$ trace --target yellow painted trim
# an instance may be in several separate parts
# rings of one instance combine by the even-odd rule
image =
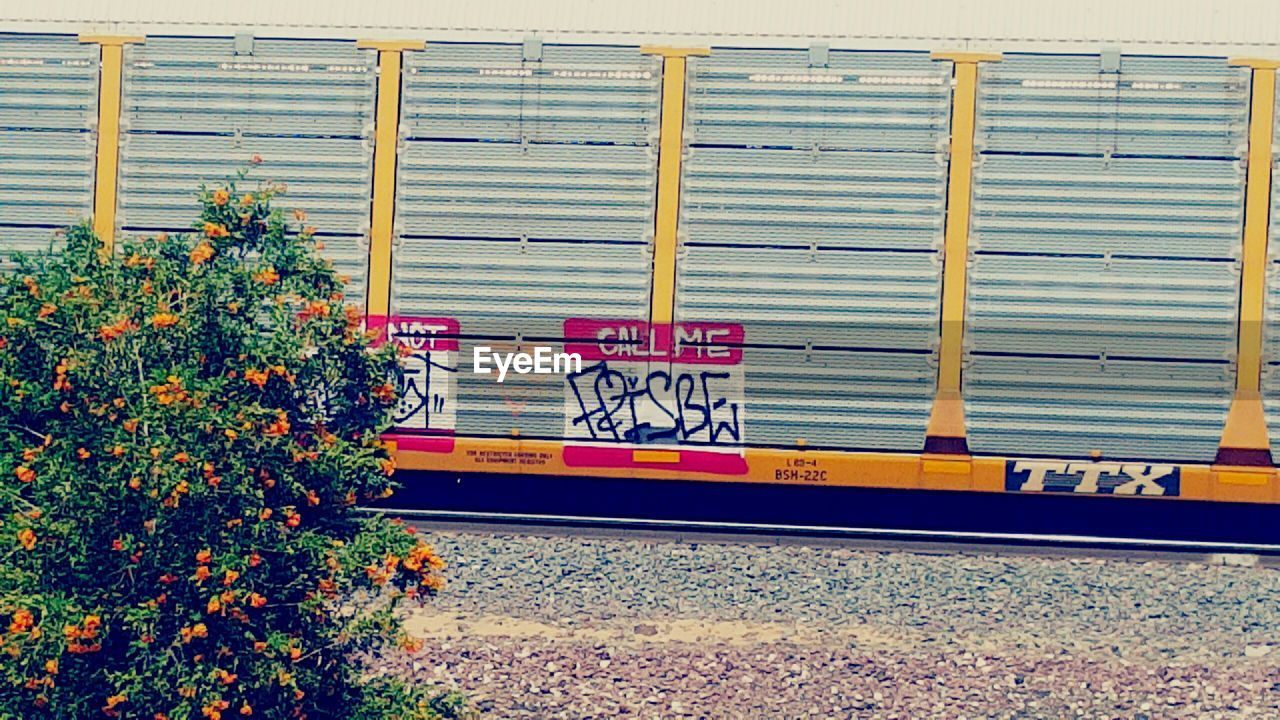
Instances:
[[[633,462],[642,463],[676,463],[680,461],[681,457],[680,452],[676,450],[652,450],[638,449],[633,451],[632,458]]]
[[[392,265],[392,245],[394,232],[396,183],[400,112],[402,49],[379,49],[379,71],[375,131],[373,193],[371,214],[366,312],[370,316],[385,316],[389,314]]]
[[[668,55],[663,58],[662,99],[655,222],[650,322],[654,324],[668,324],[673,321],[678,237],[679,208],[683,141],[686,70],[687,61],[685,55]]]
[[[423,50],[427,44],[425,40],[373,40],[366,39],[357,41],[357,48],[362,49],[372,49],[382,51],[390,51]]]
[[[1258,392],[1260,385],[1260,377],[1267,266],[1267,242],[1271,187],[1272,148],[1275,116],[1276,68],[1261,68],[1253,71],[1242,266],[1237,363],[1237,391]]]
[[[630,479],[676,480],[912,489],[1004,492],[1007,458],[920,454],[746,448],[743,453],[750,469],[743,475],[726,475],[653,467],[591,467],[567,465],[563,459],[564,446],[560,441],[513,438],[456,438],[452,453],[392,450],[398,466],[407,470],[450,472],[475,472]],[[1180,465],[1181,495],[1163,499],[1174,500],[1280,503],[1280,473],[1274,468],[1192,465]],[[669,458],[681,451],[637,449],[632,460],[640,464],[649,452],[653,463],[679,462]]]
[[[653,45],[645,45],[640,48],[641,54],[647,54],[660,55],[667,58],[681,58],[691,56],[707,56],[711,53],[710,48],[702,47],[677,47]]]
[[[1206,468],[1183,468],[1183,496],[1189,499],[1200,499],[1216,501],[1244,503],[1280,503],[1280,475],[1274,467],[1260,467],[1216,465]],[[1188,478],[1192,478],[1193,484],[1188,484]]]
[[[1239,58],[1230,58],[1227,63],[1232,66],[1245,66],[1257,69],[1275,69],[1280,68],[1280,60],[1274,59],[1243,57]]]
[[[125,44],[143,42],[143,37],[80,36],[80,42],[100,44],[100,69],[95,174],[94,178],[93,229],[107,252],[112,252],[116,218],[122,94],[123,52]]]
[[[951,123],[951,138],[946,221],[944,247],[942,325],[938,388],[942,391],[960,391],[970,219],[977,78],[977,63],[956,63]]]
[[[1228,450],[1270,450],[1270,442],[1262,400],[1259,391],[1237,390],[1233,396],[1225,424],[1219,447]]]
[[[98,44],[104,46],[122,46],[128,44],[141,44],[145,43],[145,36],[122,36],[83,34],[78,36],[79,42],[89,44]]]
[[[949,60],[956,63],[961,63],[970,64],[982,62],[998,62],[1002,61],[1003,57],[1001,53],[991,53],[956,51],[933,51],[930,56],[932,60]]]
[[[955,85],[953,90],[947,208],[944,239],[941,324],[937,389],[926,435],[932,438],[963,438],[967,436],[961,391],[961,371],[963,352],[972,179],[974,156],[974,135],[979,62],[1000,60],[1000,55],[975,53],[933,53],[932,58],[953,60]]]

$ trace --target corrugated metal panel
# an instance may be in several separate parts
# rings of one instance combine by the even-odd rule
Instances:
[[[1280,445],[1280,374],[1280,152],[1273,159],[1271,188],[1272,192],[1269,228],[1269,264],[1267,302],[1264,330],[1264,347],[1262,384],[1261,388],[1268,429],[1274,445]],[[1280,120],[1278,120],[1275,128],[1274,147],[1280,148]],[[1277,118],[1280,119],[1280,77],[1277,81]]]
[[[269,182],[286,183],[287,191],[276,203],[283,209],[301,208],[308,214],[304,224],[315,227],[326,248],[321,253],[353,280],[346,293],[352,302],[363,302],[367,275],[367,243],[372,171],[371,134],[376,91],[376,52],[357,49],[354,42],[268,40],[254,39],[238,55],[234,38],[147,38],[146,44],[126,46],[125,57],[118,226],[127,233],[189,230],[198,216],[198,185],[224,183],[242,169],[251,168],[247,185]]]
[[[649,258],[646,246],[636,245],[563,242],[488,241],[403,238],[394,251],[393,311],[400,315],[432,315],[458,318],[465,334],[506,337],[562,337],[564,320],[571,317],[609,319],[646,317],[648,312],[649,274],[635,270],[646,265]]]
[[[804,439],[810,447],[918,451],[923,444],[934,393],[936,370],[927,354],[822,352],[752,349],[744,350],[746,403],[744,435],[751,446],[795,446],[797,439]]]
[[[1247,137],[1249,70],[1228,66],[1224,58],[1189,59],[1122,56],[1119,72],[1104,72],[1099,55],[1068,56],[1006,55],[1002,62],[982,65],[979,89],[979,112],[975,143],[985,152],[1052,152],[1093,155],[1126,155],[1235,157],[1241,153]]]
[[[677,321],[735,322],[744,325],[747,344],[819,345],[848,348],[929,349],[938,335],[940,263],[933,253],[817,251],[757,248],[692,246],[679,261],[680,275],[677,297]]]
[[[119,215],[122,228],[179,231],[189,229],[199,213],[197,195],[200,184],[219,185],[246,167],[255,154],[264,160],[261,166],[253,169],[243,187],[248,190],[272,178],[286,184],[288,190],[276,203],[284,209],[299,208],[307,212],[307,223],[322,233],[362,234],[368,230],[372,173],[369,150],[359,139],[253,138],[236,139],[222,136],[188,136],[172,134],[128,134],[123,140],[121,153],[127,160],[121,167]]]
[[[970,247],[978,251],[1053,254],[1126,255],[1195,258],[1223,258],[1238,256],[1243,217],[1244,170],[1240,163],[1191,161],[1176,159],[1110,159],[1077,157],[984,155],[975,167],[974,207]]]
[[[492,436],[509,437],[515,428],[523,438],[561,438],[564,431],[564,376],[508,373],[502,383],[496,382],[497,374],[478,374],[474,372],[474,346],[486,345],[499,352],[532,352],[531,346],[465,341],[460,342],[457,379],[457,434],[467,436]],[[464,320],[460,329],[463,334],[471,332]],[[552,344],[554,352],[562,352],[562,346]]]
[[[521,237],[564,240],[645,242],[652,235],[656,157],[647,148],[624,146],[582,146],[566,145],[409,142],[401,155],[397,196],[398,225],[405,236],[516,238]],[[633,272],[647,272],[647,268],[634,265]]]
[[[362,236],[317,236],[318,241],[324,245],[319,252],[321,256],[332,263],[335,272],[347,279],[348,283],[344,290],[345,302],[363,307],[367,290],[369,251],[367,239]]]
[[[831,51],[826,66],[811,67],[809,53],[800,51],[717,50],[708,57],[696,57],[689,60],[687,133],[692,144],[806,148],[932,151],[947,137],[950,63],[933,61],[924,53],[870,53]]]
[[[1096,449],[1109,456],[1155,460],[1212,460],[1230,396],[1239,286],[1238,266],[1244,182],[1241,164],[1248,116],[1248,74],[1219,59],[1119,58],[1119,72],[1104,72],[1104,58],[1093,56],[1009,56],[980,70],[977,141],[979,153],[973,207],[975,248],[970,269],[967,338],[973,361],[964,378],[970,447],[978,452],[1082,457]]]
[[[0,131],[0,223],[50,226],[69,225],[89,216],[92,211],[92,202],[95,146],[93,134],[88,133],[60,132]],[[0,99],[5,95],[0,88]]]
[[[1235,381],[1227,364],[1195,363],[1155,363],[1048,358],[1008,358],[979,356],[966,371],[966,412],[970,448],[974,453],[1087,457],[1097,449],[1105,459],[1177,460],[1209,463],[1215,457]]]
[[[974,259],[971,272],[969,341],[974,352],[1026,353],[1212,360],[1225,362],[1235,348],[1239,274],[1233,263],[1221,262],[980,255]]]
[[[96,45],[81,44],[74,36],[0,34],[0,129],[88,131],[97,120],[97,86],[99,51]]]
[[[0,225],[54,227],[72,224],[91,215],[95,140],[92,130],[97,118],[98,48],[65,36],[21,36],[0,34]],[[18,248],[10,238],[26,232],[0,233],[0,251]],[[46,237],[47,229],[35,234]]]
[[[362,137],[370,129],[375,98],[376,52],[357,49],[355,42],[276,40],[254,40],[251,54],[236,55],[234,38],[178,38],[148,37],[145,44],[126,46],[122,120],[129,132],[174,132],[279,136]]]
[[[534,30],[546,33],[549,41],[635,44],[650,42],[684,45],[796,46],[810,38],[827,39],[838,45],[886,48],[997,48],[1065,52],[1096,49],[1099,44],[1118,44],[1133,51],[1203,54],[1210,51],[1197,45],[1212,44],[1215,54],[1259,54],[1272,57],[1280,44],[1273,29],[1280,26],[1280,8],[1271,0],[1129,0],[1121,4],[1108,0],[983,0],[980,4],[938,0],[910,0],[892,3],[867,3],[860,0],[797,0],[781,3],[771,0],[651,0],[645,3],[601,2],[597,0],[545,0],[535,3],[513,3],[508,0],[472,0],[456,3],[424,3],[419,0],[382,0],[360,3],[261,2],[256,0],[228,0],[215,4],[161,2],[157,0],[103,3],[90,0],[45,0],[37,4],[10,3],[0,8],[0,18],[24,28],[78,22],[88,30],[104,32],[229,33],[240,27],[258,28],[264,35],[425,37],[431,40],[516,40]]]
[[[943,232],[951,65],[920,53],[883,53],[740,50],[716,50],[707,58],[691,58],[681,213],[682,253],[678,263],[677,320],[743,323],[747,344],[929,351],[936,339],[940,291],[939,251]]]
[[[681,202],[681,228],[688,242],[742,245],[935,251],[941,242],[945,212],[946,165],[940,153],[823,152],[692,147],[685,162]]]
[[[9,226],[0,228],[0,271],[8,270],[13,267],[12,260],[12,252],[35,253],[49,250],[51,247],[56,249],[65,243],[64,239],[53,234],[58,230],[47,228]]]
[[[523,46],[506,44],[466,45],[429,44],[424,51],[407,54],[404,88],[405,111],[402,120],[412,137],[430,139],[475,139],[515,142],[650,144],[657,131],[662,66],[659,58],[640,54],[639,48],[543,45],[539,60],[525,61]]]
[[[521,45],[434,45],[406,56],[403,113],[407,141],[401,152],[397,206],[397,231],[401,239],[394,256],[393,303],[399,313],[458,317],[467,333],[491,336],[560,337],[567,317],[638,319],[647,317],[656,177],[656,139],[660,106],[661,62],[634,49],[529,44],[530,61]]]

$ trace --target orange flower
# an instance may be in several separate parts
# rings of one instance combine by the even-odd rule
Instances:
[[[258,517],[261,521],[265,521],[269,519],[273,512],[271,508],[264,508],[260,510]]]
[[[11,633],[18,633],[25,632],[33,627],[34,623],[34,617],[32,613],[25,609],[19,609],[13,615],[9,629]]]
[[[225,226],[215,223],[209,222],[205,222],[202,227],[204,234],[211,238],[229,237],[229,233]],[[202,243],[203,246],[208,243]]]
[[[300,319],[306,320],[313,316],[326,317],[330,316],[330,307],[328,303],[324,301],[310,301],[300,315]]]
[[[251,156],[250,160],[250,164],[254,165],[258,165],[263,163],[263,159],[260,155],[255,153]]]
[[[78,459],[85,460],[91,457],[91,453],[87,449],[83,448],[79,448],[76,452]]]
[[[247,703],[244,703],[239,710],[239,714],[246,716],[251,716],[253,713],[251,706]]]
[[[307,218],[307,213],[301,209],[294,208],[293,213],[293,217],[299,222],[304,222]]]
[[[278,273],[272,267],[267,267],[255,274],[254,277],[255,281],[267,285],[272,285],[279,281],[280,277]]]
[[[203,565],[198,567],[195,572],[195,577],[198,583],[206,580],[210,577],[211,573],[208,567]]]
[[[57,306],[46,303],[41,306],[38,312],[38,318],[44,318],[52,314],[57,311]]]
[[[240,577],[240,573],[234,570],[228,569],[225,573],[223,584],[229,586],[235,582]]]
[[[286,522],[287,527],[297,527],[300,523],[301,519],[299,515],[294,513],[290,513],[287,517]]]
[[[225,429],[224,434],[228,439],[233,440],[238,439],[238,433],[233,429]]]
[[[263,596],[255,592],[248,595],[248,600],[251,607],[255,608],[261,608],[267,604],[267,599]]]
[[[175,454],[172,460],[177,463],[186,463],[190,461],[190,457],[188,453],[184,451],[182,451]]]
[[[57,674],[59,669],[57,660],[50,660],[45,663],[44,668],[47,674]]]
[[[292,647],[289,651],[289,655],[292,661],[297,661],[301,658],[302,652],[301,648],[297,647]]]
[[[396,466],[394,458],[388,457],[379,460],[379,466],[384,474],[390,476],[395,472]]]
[[[20,466],[15,470],[15,474],[20,482],[29,483],[35,479],[36,473],[31,468],[24,466]]]
[[[218,597],[212,597],[207,604],[207,612],[211,614],[219,612],[222,609],[222,605]]]
[[[140,490],[141,482],[140,478],[135,476],[131,478],[128,482],[128,487],[133,490]]]
[[[214,192],[212,198],[213,203],[218,206],[222,206],[226,205],[230,198],[229,194],[226,190],[220,189]]]
[[[256,567],[260,565],[262,561],[261,557],[256,551],[251,554],[249,561],[249,565],[252,567]]]
[[[109,711],[113,709],[117,706],[127,701],[127,697],[122,694],[117,694],[107,698],[105,708],[104,706],[104,711]]]
[[[123,428],[128,432],[132,433],[136,431],[139,421],[137,418],[130,418],[122,423]]]
[[[194,248],[190,254],[190,261],[194,264],[201,264],[209,260],[214,254],[214,249],[206,242],[202,242]],[[207,223],[205,227],[206,233],[209,233],[211,228],[221,226],[213,226]]]
[[[180,628],[179,632],[184,643],[188,643],[194,638],[202,638],[207,637],[207,627],[202,623],[197,623],[193,626]]]
[[[99,328],[99,334],[104,342],[108,342],[120,336],[129,331],[136,329],[138,327],[132,320],[125,318],[111,325],[104,325]]]
[[[268,372],[250,368],[244,371],[244,377],[246,381],[261,388],[264,387],[270,376]]]
[[[277,417],[264,431],[264,435],[271,436],[283,436],[290,432],[291,426],[284,412],[280,412]]]
[[[151,325],[156,328],[166,328],[175,325],[179,322],[179,317],[171,313],[158,313],[150,319]]]
[[[241,206],[251,206],[254,202],[254,198],[252,194],[244,194],[240,200]]]
[[[197,551],[195,558],[198,564],[207,564],[211,562],[212,556],[211,551],[207,548]]]
[[[121,457],[125,452],[125,448],[119,445],[116,445],[111,449],[110,454],[115,457]]]

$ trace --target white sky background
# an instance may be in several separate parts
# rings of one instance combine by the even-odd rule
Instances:
[[[1022,51],[1096,52],[1106,46],[1130,53],[1280,56],[1280,0],[353,0],[221,0],[209,3],[182,3],[171,0],[0,0],[0,32],[93,32],[97,33],[227,35],[242,31],[265,36],[471,40],[518,40],[528,33],[539,33],[547,42],[644,43],[805,47],[812,41],[828,41],[834,48],[885,49],[956,49]]]

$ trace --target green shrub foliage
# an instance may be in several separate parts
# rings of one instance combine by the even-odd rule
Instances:
[[[374,678],[352,656],[412,643],[398,622],[400,601],[440,589],[442,561],[424,541],[396,522],[358,510],[358,504],[391,494],[393,463],[379,439],[396,399],[396,352],[362,331],[360,314],[343,304],[341,278],[317,256],[315,235],[271,208],[279,188],[267,184],[248,192],[229,187],[201,190],[202,213],[194,234],[136,239],[108,254],[85,225],[67,230],[65,251],[17,259],[17,270],[0,275],[0,718],[361,718],[432,718],[460,713],[458,701]]]

